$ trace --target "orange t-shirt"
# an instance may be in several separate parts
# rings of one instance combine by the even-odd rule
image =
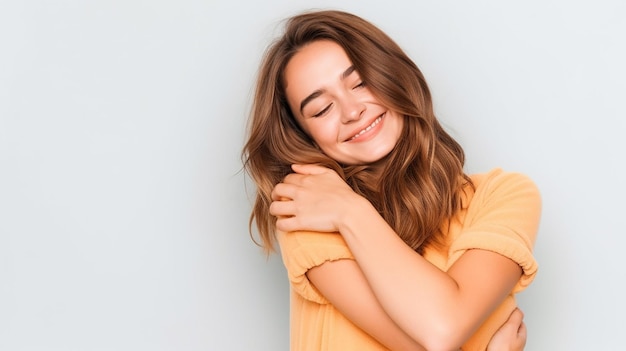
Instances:
[[[425,250],[423,257],[445,272],[468,249],[481,249],[496,252],[517,262],[523,270],[523,275],[511,293],[461,348],[465,351],[484,350],[495,331],[503,324],[516,306],[514,294],[524,289],[532,282],[537,271],[537,264],[532,254],[541,212],[541,201],[537,187],[529,178],[521,174],[504,172],[498,168],[486,173],[471,176],[476,189],[466,188],[462,207],[447,229],[446,246],[440,248],[430,247]],[[352,323],[332,306],[317,290],[307,278],[306,271],[327,261],[354,258],[341,235],[312,232],[279,233],[277,238],[280,246],[282,258],[287,271],[291,289],[290,302],[290,343],[292,351],[322,350],[327,351],[339,350],[348,351],[387,350],[384,346]]]

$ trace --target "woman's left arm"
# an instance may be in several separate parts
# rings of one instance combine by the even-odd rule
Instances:
[[[513,288],[521,276],[521,269],[517,263],[499,254],[483,250],[470,250],[463,254],[447,272],[443,272],[414,251],[403,242],[380,216],[375,216],[373,212],[362,210],[364,215],[353,223],[348,224],[340,230],[374,292],[384,309],[400,327],[429,350],[440,350],[457,349],[469,338],[496,307],[500,304]]]
[[[497,253],[484,250],[467,250],[445,273],[407,246],[367,200],[352,191],[334,171],[322,167],[310,165],[293,166],[296,172],[286,177],[284,182],[276,186],[273,193],[274,201],[270,208],[271,213],[279,217],[277,227],[283,231],[310,230],[341,233],[358,263],[379,302],[389,316],[412,338],[428,349],[439,350],[458,349],[512,290],[522,274],[520,266],[512,260]]]

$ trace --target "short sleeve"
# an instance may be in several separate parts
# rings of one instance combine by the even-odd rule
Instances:
[[[308,270],[329,261],[344,259],[354,259],[354,258],[342,236],[337,233],[324,233],[303,231],[290,233],[280,232],[279,230],[277,237],[283,262],[287,271],[288,277],[290,284],[294,291],[306,299],[321,304],[327,304],[328,302],[324,297],[313,285],[308,279],[306,275]]]
[[[481,249],[496,252],[518,263],[523,270],[523,274],[512,292],[518,292],[526,288],[533,280],[537,272],[538,265],[532,253],[538,229],[541,211],[541,200],[538,188],[531,179],[524,175],[517,173],[507,173],[498,169],[487,174],[477,187],[476,192],[469,205],[461,234],[455,239],[450,248],[448,266],[452,265],[464,252],[470,249]]]

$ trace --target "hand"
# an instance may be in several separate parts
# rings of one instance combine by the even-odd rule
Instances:
[[[272,202],[269,209],[270,213],[278,218],[276,224],[278,229],[284,231],[309,230],[324,232],[339,232],[343,218],[351,210],[355,208],[355,201],[361,201],[363,198],[354,192],[336,172],[328,168],[316,165],[308,164],[306,165],[292,165],[294,172],[286,176],[283,181],[275,186],[272,192]]]
[[[517,307],[511,314],[508,319],[496,332],[490,341],[486,351],[522,351],[526,343],[527,335],[526,327],[523,321],[523,312]]]

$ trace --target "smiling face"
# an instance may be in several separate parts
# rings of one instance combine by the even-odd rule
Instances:
[[[310,43],[299,50],[288,63],[284,72],[287,99],[291,110],[297,121],[326,155],[341,163],[355,165],[376,162],[389,154],[399,140],[403,125],[402,117],[385,107],[373,94],[354,67],[343,48],[334,42],[326,40],[321,40]]]

